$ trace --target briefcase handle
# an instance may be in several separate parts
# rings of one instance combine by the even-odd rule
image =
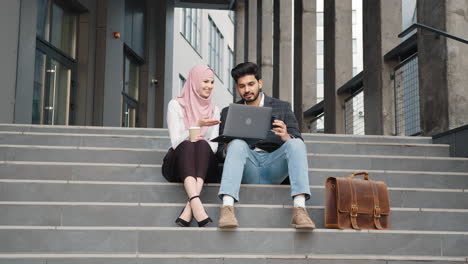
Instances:
[[[352,178],[359,175],[364,175],[364,180],[369,180],[368,173],[363,171],[362,172],[358,172],[348,175],[347,178]]]

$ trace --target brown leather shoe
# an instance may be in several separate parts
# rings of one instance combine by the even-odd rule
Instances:
[[[233,206],[222,206],[220,209],[220,216],[218,226],[220,228],[234,228],[239,226],[237,219],[236,219]]]
[[[312,229],[316,228],[314,223],[309,216],[307,211],[306,208],[300,207],[294,207],[292,213],[292,226],[296,228],[297,229]]]

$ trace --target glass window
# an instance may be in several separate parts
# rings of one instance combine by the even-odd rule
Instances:
[[[40,50],[36,50],[35,75],[33,91],[32,114],[32,123],[35,124],[60,125],[68,125],[69,116],[69,112],[71,76],[71,69],[49,55],[47,53]]]
[[[235,23],[235,11],[233,10],[229,10],[228,13],[229,11],[228,15],[232,23]]]
[[[35,64],[35,73],[33,93],[32,120],[32,124],[42,124],[43,116],[42,108],[44,108],[43,103],[43,99],[45,87],[46,63],[46,55],[42,52],[36,49]]]
[[[66,11],[61,7],[54,3],[52,6],[51,35],[50,42],[56,47],[65,52],[65,53],[75,59],[76,39],[76,29],[77,17],[69,12]]]
[[[357,23],[357,12],[356,10],[352,10],[352,25],[356,25]]]
[[[184,8],[182,10],[182,19],[183,17],[182,26],[182,34],[185,38],[196,51],[200,54],[200,34],[201,30],[200,21],[201,18],[200,13],[201,13],[200,9]]]
[[[76,14],[51,0],[38,0],[37,25],[37,36],[44,41],[48,42],[72,58],[76,57],[77,20],[78,18]]]
[[[317,54],[319,55],[323,55],[324,53],[324,41],[322,40],[318,40],[317,43]]]
[[[136,127],[138,120],[138,115],[137,111],[138,107],[139,85],[140,69],[140,65],[126,52],[125,56],[124,71],[124,85],[122,95],[122,127]]]
[[[317,26],[324,26],[324,13],[322,12],[317,12],[316,15],[317,15],[316,20],[317,18],[316,24],[317,22]]]
[[[49,38],[49,20],[48,16],[50,12],[49,11],[49,1],[47,0],[37,0],[37,6],[38,10],[37,15],[37,36],[38,36],[45,40]]]
[[[125,68],[124,91],[127,95],[136,100],[138,100],[139,86],[139,65],[138,65],[131,60],[128,56],[126,56],[125,61]]]
[[[352,39],[352,49],[353,53],[357,53],[357,39]]]
[[[209,54],[210,56],[209,61],[209,65],[214,71],[217,76],[222,80],[221,72],[222,66],[222,54],[221,50],[224,45],[224,38],[220,31],[216,25],[210,17],[209,16],[210,28],[210,40],[208,45],[209,47]]]
[[[324,82],[324,69],[320,68],[318,68],[317,71],[317,83],[319,84],[323,84]]]
[[[228,46],[228,53],[229,59],[227,71],[228,85],[227,90],[233,94],[234,92],[234,81],[231,75],[231,71],[234,67],[234,53],[232,49]]]
[[[145,39],[145,5],[144,1],[126,0],[125,3],[125,30],[123,39],[127,46],[131,47],[133,51],[141,57],[145,56],[144,55]]]
[[[32,105],[32,124],[38,124],[61,125],[69,125],[70,119],[73,115],[73,111],[70,107],[71,94],[73,94],[72,85],[72,77],[75,70],[76,45],[77,37],[78,16],[64,1],[46,0],[37,0],[38,7],[37,12],[37,25],[36,54],[34,63],[35,67],[34,77]]]

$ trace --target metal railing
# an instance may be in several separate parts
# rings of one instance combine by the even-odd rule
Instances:
[[[345,134],[364,135],[365,133],[364,108],[364,93],[362,88],[345,100],[344,106],[345,124]]]
[[[415,23],[409,27],[398,35],[399,38],[401,38],[407,35],[415,29],[418,28],[430,31],[435,33],[458,41],[463,43],[468,44],[468,40],[463,38],[458,37],[448,33],[440,30],[423,24]]]
[[[395,129],[396,135],[412,136],[421,134],[420,113],[419,77],[418,72],[418,57],[416,52],[415,54],[402,61],[395,69],[393,74],[395,103]]]
[[[310,119],[309,126],[309,132],[312,133],[324,133],[324,114],[323,112],[319,114],[311,120]]]

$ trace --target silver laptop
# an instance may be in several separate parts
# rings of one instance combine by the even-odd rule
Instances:
[[[223,134],[210,140],[214,142],[228,142],[234,139],[266,139],[268,132],[271,128],[271,119],[272,107],[265,107],[251,106],[240,104],[230,104],[229,109],[225,123]]]

